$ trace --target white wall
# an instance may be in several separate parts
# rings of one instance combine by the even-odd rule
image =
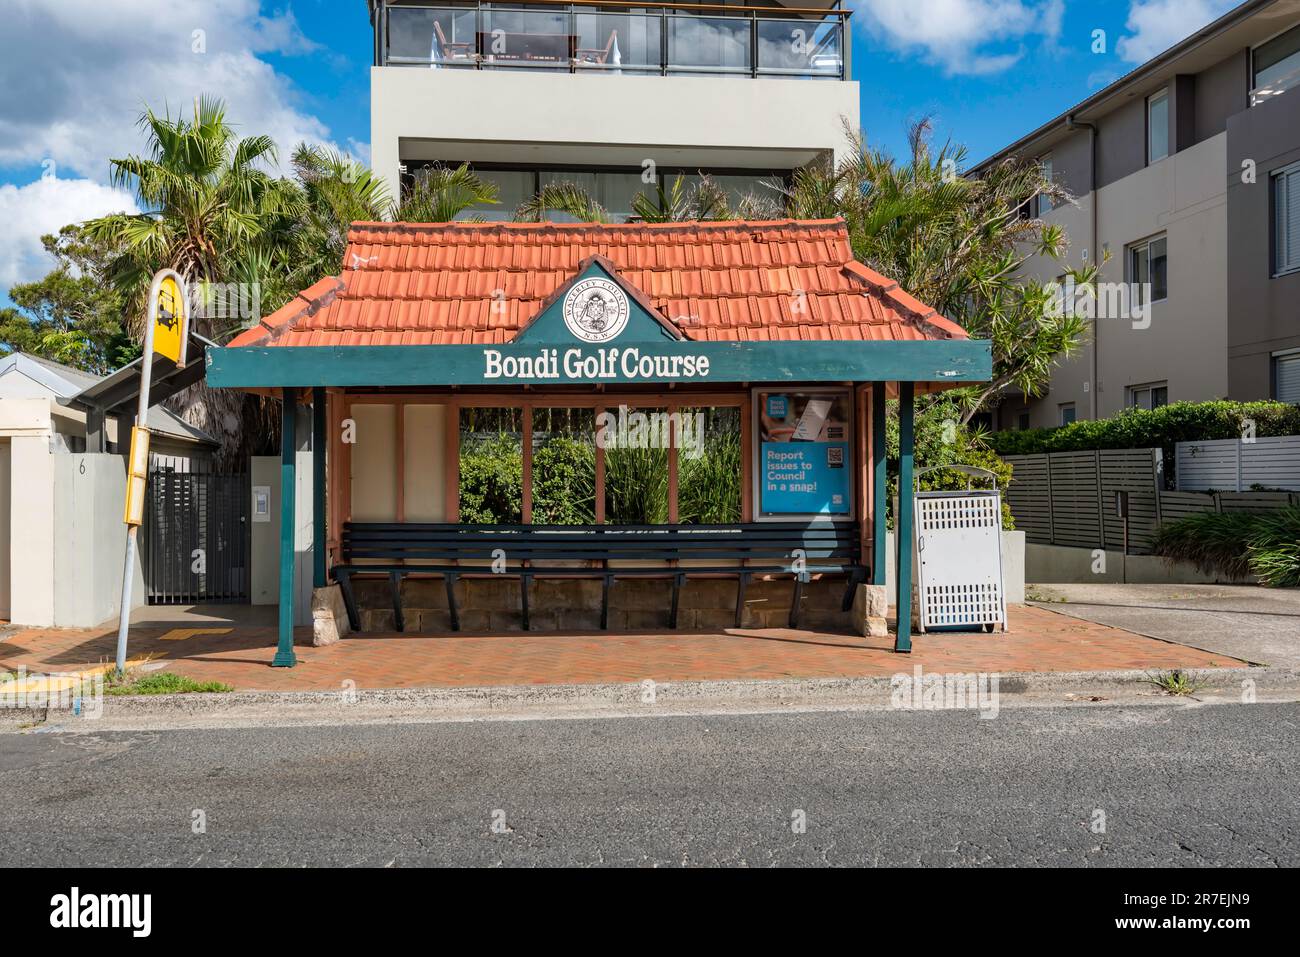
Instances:
[[[818,154],[845,149],[841,116],[857,124],[860,110],[857,82],[778,79],[582,75],[521,71],[436,70],[389,66],[371,68],[371,167],[395,186],[401,154],[398,140],[407,140],[407,158],[476,160],[480,162],[553,163],[638,166],[647,158],[660,165],[789,168],[806,164]]]
[[[281,462],[279,456],[257,456],[250,459],[250,481],[252,486],[270,486],[270,522],[251,522],[250,542],[251,603],[255,605],[278,605],[280,580],[279,563],[281,500]],[[313,583],[313,489],[312,453],[308,451],[296,453],[295,525],[295,582],[294,621],[297,626],[311,623],[310,602]]]
[[[33,436],[12,436],[11,441],[10,563],[11,575],[11,620],[16,624],[35,626],[54,625],[54,507],[53,458],[50,451],[48,434]]]
[[[49,456],[53,473],[54,497],[54,598],[53,623],[59,627],[93,627],[118,616],[127,526],[122,521],[127,472],[123,458],[113,454],[81,453]],[[142,565],[138,548],[133,569],[132,608],[143,607],[146,602]]]

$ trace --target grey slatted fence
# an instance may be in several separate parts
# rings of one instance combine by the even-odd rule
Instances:
[[[1161,473],[1162,455],[1159,449],[1124,449],[1099,451],[1099,474],[1101,478],[1101,504],[1106,549],[1121,549],[1124,544],[1124,520],[1119,516],[1116,504],[1117,491],[1128,492],[1129,524],[1128,548],[1131,554],[1146,554],[1150,552],[1156,530],[1161,520],[1159,493],[1164,480]]]
[[[1249,440],[1232,439],[1176,443],[1177,481],[1179,491],[1208,490],[1243,492],[1257,488],[1262,489],[1300,491],[1300,436],[1260,437]]]
[[[1116,491],[1129,492],[1129,548],[1131,553],[1147,553],[1160,518],[1159,488],[1162,481],[1162,462],[1160,449],[1068,452],[1004,457],[1015,469],[1006,496],[1018,529],[1025,531],[1027,542],[1089,548],[1120,548],[1123,542],[1123,521],[1116,513]]]
[[[1052,524],[1052,544],[1084,547],[1097,547],[1101,545],[1102,513],[1100,480],[1097,451],[1077,452],[1054,453],[1049,455],[1049,475],[1053,515]]]
[[[1014,468],[1012,479],[1005,493],[1007,503],[1016,521],[1016,527],[1025,532],[1027,542],[1038,544],[1051,544],[1052,508],[1049,481],[1048,454],[1042,453],[1004,457]]]
[[[1160,510],[1163,521],[1167,522],[1201,513],[1219,511],[1214,494],[1202,492],[1189,492],[1161,491],[1160,496]]]
[[[1218,492],[1219,511],[1226,512],[1263,512],[1285,507],[1300,499],[1300,495],[1283,491],[1247,491],[1243,492]]]
[[[1300,492],[1221,492],[1165,491],[1160,493],[1160,506],[1163,521],[1168,522],[1195,514],[1207,512],[1265,512],[1293,505],[1300,505]]]

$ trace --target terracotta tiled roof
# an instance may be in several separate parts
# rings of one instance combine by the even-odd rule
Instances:
[[[690,340],[904,340],[966,338],[966,332],[905,292],[889,279],[854,261],[842,220],[601,225],[597,224],[437,224],[357,223],[351,228],[342,275],[320,281],[229,344],[310,346],[503,343],[511,340],[558,288],[574,277],[583,261],[602,256],[666,318]]]

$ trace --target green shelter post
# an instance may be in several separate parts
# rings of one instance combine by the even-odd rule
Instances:
[[[882,586],[886,585],[886,541],[887,485],[886,382],[873,382],[871,405],[872,427],[872,481],[873,485],[872,584]]]
[[[282,390],[282,455],[281,476],[280,561],[278,639],[277,650],[272,662],[273,667],[294,667],[297,662],[293,647],[294,609],[294,587],[296,504],[296,471],[295,467],[296,447],[295,427],[297,396],[297,388],[287,387]]]
[[[316,386],[312,391],[313,430],[312,439],[313,485],[313,588],[322,588],[327,585],[326,510],[326,437],[327,425],[325,388]]]
[[[896,517],[896,541],[897,545],[896,582],[897,587],[896,606],[897,618],[895,652],[911,653],[912,563],[914,514],[913,474],[914,442],[914,385],[911,381],[899,382],[899,446],[898,513]]]

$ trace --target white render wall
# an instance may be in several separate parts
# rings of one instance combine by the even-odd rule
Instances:
[[[58,431],[62,407],[45,397],[0,399],[0,436],[5,436],[10,448],[10,495],[1,505],[9,514],[9,618],[14,624],[38,627],[94,627],[117,615],[125,537],[122,515],[126,465],[120,455],[52,452],[51,444]],[[143,575],[137,555],[132,607],[144,605]]]
[[[440,70],[392,66],[371,68],[372,168],[396,186],[402,141],[427,141],[409,146],[407,157],[469,159],[484,162],[638,165],[647,158],[661,165],[772,168],[800,166],[821,155],[846,149],[843,120],[858,124],[859,95],[856,81],[564,74],[521,71]]]
[[[127,526],[122,522],[126,483],[126,468],[123,456],[105,453],[48,454],[54,478],[54,624],[59,627],[90,627],[112,621],[119,613],[122,575]],[[132,609],[145,606],[146,600],[141,554],[137,548],[133,571]]]
[[[270,490],[270,522],[254,522],[250,512],[250,603],[254,605],[274,605],[279,603],[280,559],[281,474],[282,464],[280,456],[255,456],[250,458],[250,486],[268,486]],[[299,626],[311,623],[310,603],[313,586],[313,540],[314,534],[313,511],[313,464],[311,451],[299,451],[295,460],[295,562],[294,623]]]

